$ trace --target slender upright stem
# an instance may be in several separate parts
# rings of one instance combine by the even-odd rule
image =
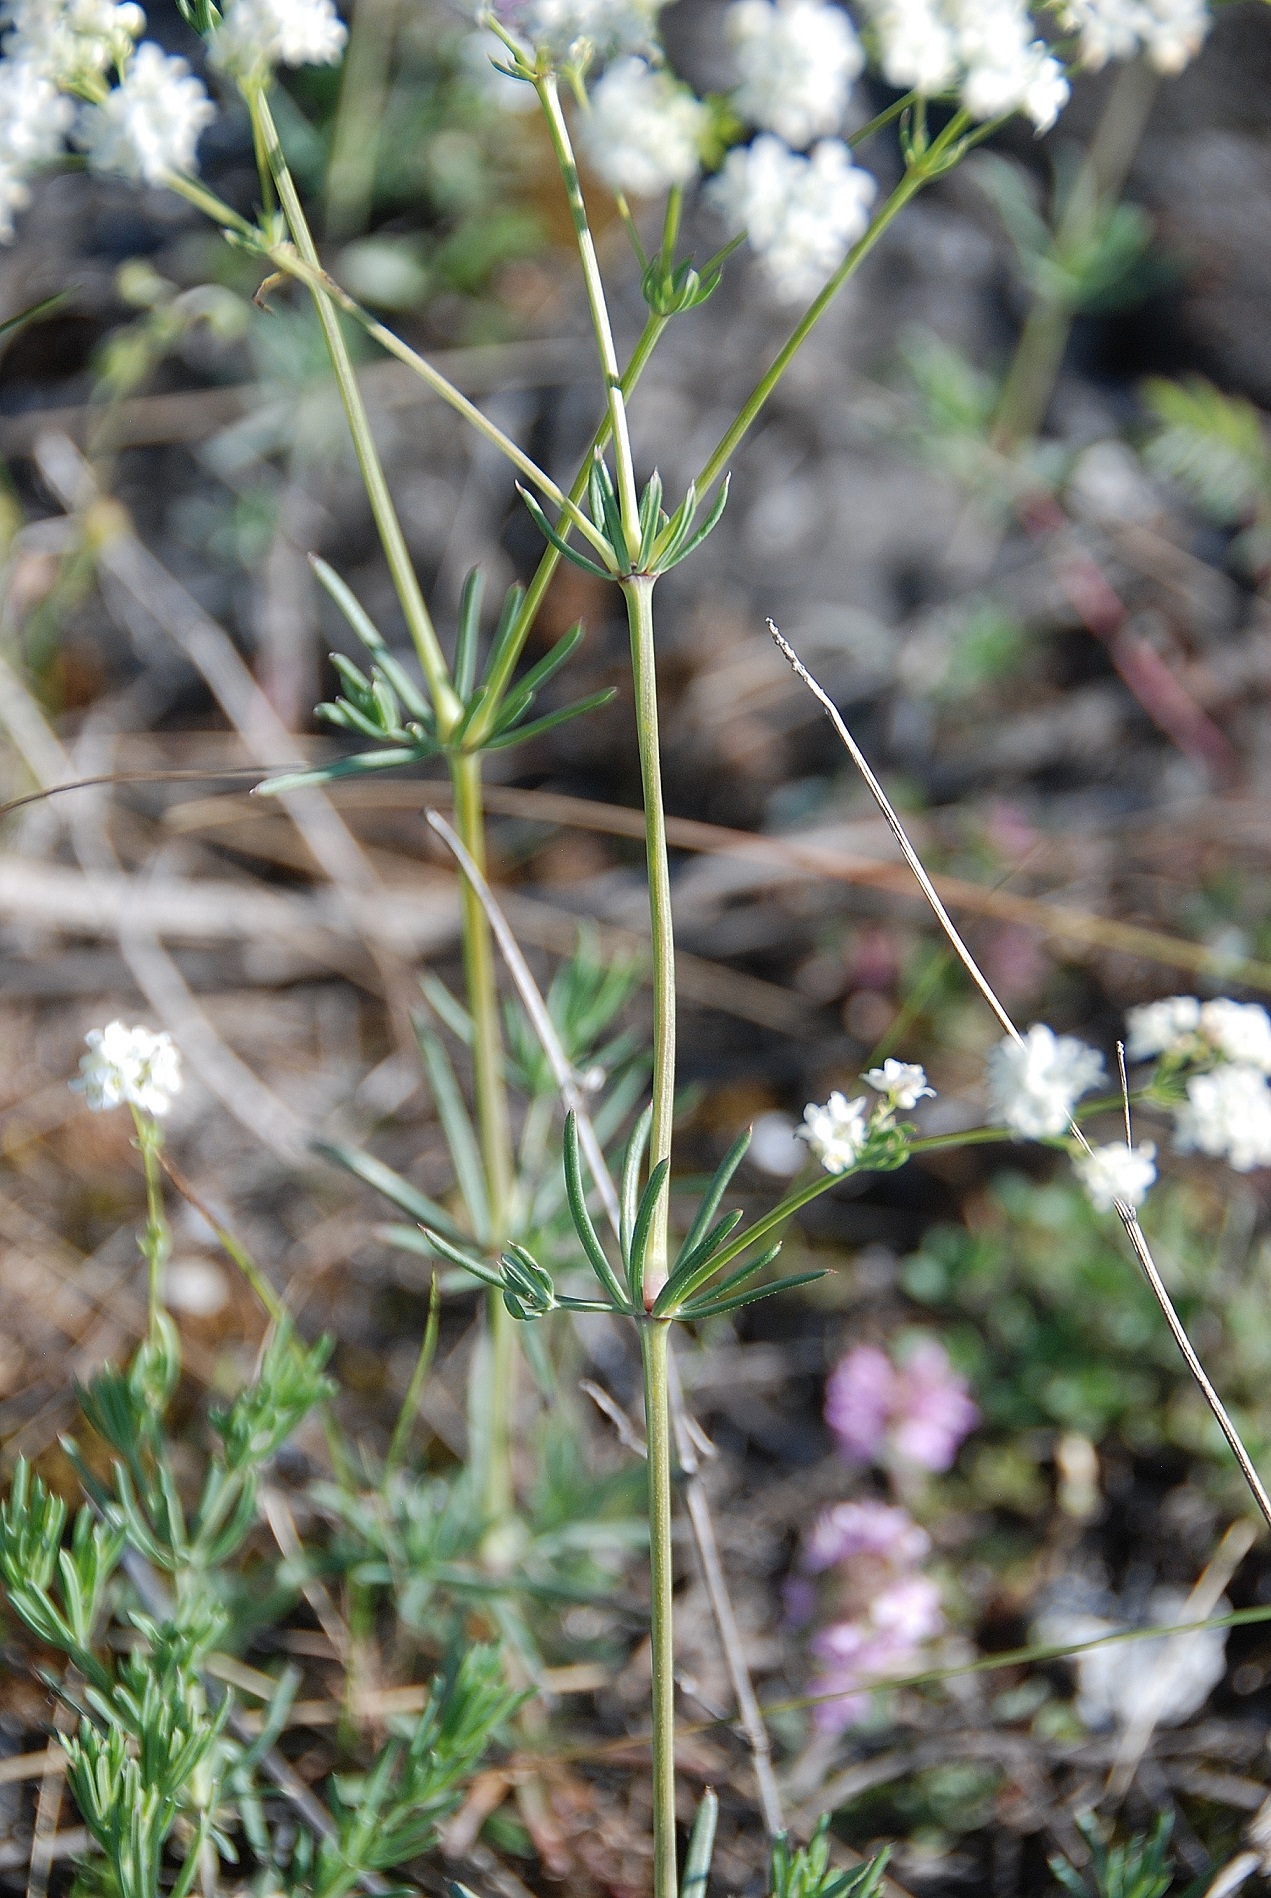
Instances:
[[[517,616],[516,627],[506,643],[499,665],[489,676],[490,693],[485,710],[474,722],[466,741],[476,747],[491,728],[500,703],[562,556],[550,544],[544,551]],[[669,319],[650,314],[621,380],[624,398],[630,396]],[[580,503],[586,492],[593,456],[606,445],[611,430],[611,413],[609,408],[594,434],[570,493],[571,502]]]
[[[673,923],[661,770],[653,618],[653,578],[636,574],[623,583],[629,621],[637,735],[642,778],[652,950],[653,1026],[653,1077],[649,1159],[650,1170],[671,1155],[674,1104],[676,1039],[676,1000]],[[650,1232],[644,1271],[644,1302],[650,1310],[668,1275],[668,1191],[659,1198]]]
[[[646,1422],[651,1583],[652,1729],[654,1851],[654,1898],[677,1898],[675,1793],[674,1676],[671,1428],[668,1372],[669,1326],[665,1321],[645,1320],[640,1328]]]
[[[1100,220],[1123,189],[1144,132],[1160,78],[1141,58],[1120,65],[1109,89],[1099,121],[1055,229],[1054,250],[1059,259],[1095,235]],[[1039,285],[1026,316],[1003,386],[991,434],[992,445],[1008,453],[1036,435],[1043,425],[1066,352],[1077,306],[1066,298]]]
[[[493,943],[485,911],[469,880],[461,877],[461,915],[466,994],[474,1026],[472,1054],[477,1128],[491,1218],[491,1242],[498,1244],[508,1237],[514,1169]],[[491,1364],[487,1404],[486,1468],[480,1474],[486,1520],[495,1527],[509,1515],[512,1505],[511,1448],[517,1350],[514,1323],[496,1290],[487,1298]],[[484,810],[480,755],[468,754],[450,760],[456,827],[465,847],[484,875],[486,862]]]
[[[336,376],[365,487],[402,610],[429,688],[441,735],[446,736],[462,714],[397,515],[337,313],[329,295],[316,285],[310,289]],[[305,263],[320,270],[320,260],[263,91],[255,89],[248,96],[249,109],[296,248]]]
[[[863,235],[809,307],[720,440],[695,480],[698,495],[702,497],[722,474],[737,447],[751,427],[800,348],[840,290],[907,203],[946,165],[948,153],[964,132],[969,121],[965,112],[958,112],[923,156],[912,164]]]
[[[537,81],[537,89],[564,184],[575,233],[593,328],[606,388],[615,459],[618,498],[629,546],[634,552],[640,539],[638,501],[623,389],[598,259],[588,220],[576,163],[554,73],[547,73]]]
[[[143,1251],[148,1265],[148,1307],[152,1330],[157,1315],[163,1310],[163,1273],[170,1249],[170,1236],[163,1199],[160,1154],[162,1136],[153,1122],[134,1108],[133,1117],[142,1158],[147,1198],[147,1222]]]

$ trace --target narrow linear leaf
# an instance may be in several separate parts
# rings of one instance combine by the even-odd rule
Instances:
[[[386,677],[414,716],[429,725],[433,722],[432,708],[426,697],[393,656],[382,635],[352,590],[327,562],[317,555],[310,555],[310,564],[321,585],[339,608],[358,638],[379,663]]]
[[[630,1257],[631,1239],[637,1215],[639,1195],[639,1174],[649,1139],[653,1108],[650,1102],[642,1112],[636,1122],[625,1152],[620,1191],[620,1241],[624,1259]]]
[[[582,1175],[576,1116],[571,1112],[566,1116],[564,1138],[564,1168],[567,1194],[575,1229],[593,1270],[618,1311],[628,1307],[627,1296],[599,1241],[587,1207]]]
[[[779,1255],[782,1249],[782,1242],[776,1242],[753,1260],[717,1283],[706,1296],[711,1300],[730,1295],[744,1283],[773,1262]],[[675,1302],[681,1307],[694,1298],[695,1293],[706,1280],[702,1278],[693,1289]],[[712,1271],[719,1269],[712,1267]]]
[[[452,1065],[440,1039],[426,1022],[414,1015],[413,1024],[421,1055],[454,1166],[455,1176],[478,1241],[485,1244],[490,1234],[490,1210],[485,1178],[476,1135]]]
[[[420,989],[436,1014],[463,1044],[470,1047],[474,1037],[474,1025],[470,1013],[445,984],[433,972],[425,971],[419,978]]]
[[[678,1261],[659,1297],[654,1311],[660,1315],[672,1304],[677,1305],[690,1296],[719,1269],[714,1257],[741,1221],[743,1214],[739,1209],[722,1218],[693,1252]]]
[[[555,644],[517,683],[500,709],[500,724],[510,721],[528,707],[537,693],[576,650],[584,635],[583,623],[578,620]]]
[[[518,490],[539,531],[559,553],[584,571],[604,580],[613,580],[615,576],[613,572],[572,548],[551,524],[535,497],[517,483]]]
[[[723,513],[728,499],[731,476],[726,476],[716,500],[705,522],[682,546],[678,547],[672,557],[663,563],[665,571],[679,564],[696,550],[715,529]]]
[[[823,1270],[790,1276],[750,1291],[744,1291],[731,1298],[711,1300],[705,1303],[686,1308],[679,1316],[683,1318],[695,1320],[720,1314],[818,1280],[827,1275]]]
[[[669,1173],[669,1158],[664,1158],[653,1168],[641,1199],[633,1229],[630,1251],[627,1262],[627,1274],[633,1300],[639,1300],[642,1288],[644,1256],[652,1223],[659,1199],[665,1189]]]
[[[437,1254],[463,1269],[490,1286],[502,1290],[503,1279],[501,1274],[463,1248],[453,1245],[434,1230],[425,1226],[420,1229]]]
[[[525,588],[517,583],[508,589],[487,660],[483,677],[488,681],[492,677],[504,658],[509,642],[517,631],[521,610],[525,597]]]
[[[459,608],[453,676],[454,688],[460,699],[466,702],[471,694],[476,675],[481,606],[484,588],[484,578],[479,567],[473,567],[465,577]]]
[[[748,1125],[734,1142],[712,1177],[710,1185],[700,1204],[698,1211],[681,1247],[680,1258],[684,1259],[698,1247],[715,1217],[723,1197],[751,1142],[752,1130]]]
[[[392,748],[373,753],[363,753],[308,770],[284,775],[266,781],[255,787],[253,795],[276,796],[296,790],[318,786],[342,779],[364,775],[372,772],[419,763],[438,754],[438,747],[430,742],[422,741],[412,748]]]
[[[563,723],[598,709],[611,702],[616,695],[617,688],[610,687],[531,722],[497,734],[482,748],[491,751],[506,748],[544,734]]]
[[[374,1156],[339,1143],[318,1141],[313,1144],[316,1150],[365,1182],[401,1209],[422,1223],[443,1232],[453,1240],[462,1242],[465,1235],[445,1209]]]

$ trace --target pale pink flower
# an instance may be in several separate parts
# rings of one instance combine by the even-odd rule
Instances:
[[[891,1412],[895,1388],[895,1372],[885,1353],[877,1347],[863,1344],[850,1349],[832,1373],[826,1387],[825,1420],[839,1441],[842,1452],[850,1461],[871,1462],[881,1447]]]
[[[949,1469],[962,1442],[978,1422],[978,1411],[964,1380],[953,1369],[943,1345],[930,1338],[917,1346],[897,1374],[897,1395],[893,1414],[894,1442],[897,1453],[904,1460],[937,1473]]]
[[[903,1508],[872,1499],[842,1502],[822,1512],[810,1530],[801,1564],[809,1573],[818,1573],[859,1555],[873,1555],[900,1569],[921,1561],[931,1549],[930,1537]]]
[[[882,1461],[889,1451],[898,1461],[933,1471],[948,1470],[961,1444],[978,1420],[978,1412],[963,1378],[953,1370],[943,1346],[933,1338],[920,1342],[901,1366],[897,1368],[880,1348],[868,1345],[855,1346],[840,1362],[827,1383],[825,1418],[847,1459],[857,1462]]]

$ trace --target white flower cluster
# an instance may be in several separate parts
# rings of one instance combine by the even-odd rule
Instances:
[[[1094,71],[1103,67],[1110,59],[1129,59],[1141,50],[1157,70],[1168,75],[1180,72],[1199,51],[1212,21],[1204,0],[1068,0],[1061,14],[1062,25],[1078,34],[1081,64]]]
[[[1062,67],[1036,32],[1025,0],[864,0],[877,33],[881,71],[893,85],[935,96],[957,90],[970,115],[982,121],[1021,110],[1041,132],[1053,125],[1070,92]]]
[[[699,169],[699,149],[709,121],[708,109],[666,71],[652,69],[643,58],[628,56],[609,66],[591,94],[591,110],[584,127],[584,146],[596,172],[615,189],[639,196],[652,196],[692,180]]]
[[[920,1098],[935,1096],[922,1066],[889,1059],[879,1068],[871,1069],[863,1078],[881,1097],[873,1106],[865,1096],[849,1099],[836,1089],[825,1104],[809,1103],[796,1136],[804,1140],[826,1171],[837,1175],[851,1170],[859,1161],[874,1137],[894,1129],[896,1113],[912,1109]]]
[[[849,148],[839,140],[822,140],[806,155],[792,151],[775,135],[764,133],[747,146],[733,149],[709,190],[714,205],[733,231],[744,231],[762,261],[777,295],[786,302],[806,301],[821,290],[869,226],[869,208],[878,190],[874,176],[853,164]]]
[[[1088,1154],[1080,1154],[1073,1160],[1074,1168],[1096,1210],[1108,1212],[1118,1201],[1136,1209],[1142,1202],[1157,1176],[1155,1161],[1156,1148],[1152,1142],[1144,1142],[1133,1148],[1119,1142],[1092,1148]]]
[[[657,47],[657,16],[665,0],[497,0],[494,9],[503,25],[559,66],[584,67],[634,53],[654,53]]]
[[[29,203],[31,175],[59,157],[68,136],[86,152],[93,167],[155,185],[173,171],[192,169],[199,136],[214,116],[214,107],[185,61],[150,42],[135,44],[146,23],[142,8],[128,0],[10,0],[1,17],[4,30],[0,45],[0,240],[12,239],[14,215]],[[120,82],[112,88],[109,82],[112,72]]]
[[[989,1086],[995,1120],[1020,1135],[1040,1139],[1062,1135],[1070,1124],[1076,1102],[1105,1076],[1102,1055],[1073,1037],[1056,1036],[1046,1024],[1034,1024],[1020,1040],[1004,1039],[989,1059]]]
[[[68,138],[85,153],[92,168],[153,186],[195,169],[198,140],[215,116],[215,107],[186,61],[149,40],[136,44],[146,24],[143,9],[131,0],[5,0],[0,21],[0,242],[13,239],[15,215],[29,204],[31,175],[61,156]],[[213,61],[240,80],[262,81],[275,64],[335,63],[347,37],[332,0],[227,0],[222,21],[210,38]]]
[[[211,39],[212,63],[242,79],[259,79],[275,66],[332,65],[340,61],[348,33],[337,14],[332,0],[230,0]]]
[[[777,0],[737,0],[725,10],[725,26],[742,80],[729,101],[738,115],[761,130],[772,132],[793,148],[804,149],[813,139],[837,132],[842,125],[853,82],[864,66],[864,53],[852,24],[842,9],[819,0]]]
[[[91,1030],[85,1038],[90,1051],[80,1061],[80,1075],[70,1086],[84,1094],[87,1106],[94,1111],[105,1111],[127,1104],[152,1117],[165,1117],[183,1084],[179,1054],[169,1034],[126,1025],[118,1019],[99,1030]]]
[[[1175,1114],[1175,1142],[1181,1151],[1198,1151],[1227,1161],[1237,1172],[1271,1164],[1271,1018],[1263,1007],[1220,998],[1202,1004],[1196,997],[1176,996],[1129,1011],[1128,1054],[1134,1060],[1163,1057],[1172,1063],[1204,1064],[1186,1080],[1185,1097]]]

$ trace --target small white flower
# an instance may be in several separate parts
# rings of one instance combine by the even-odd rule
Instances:
[[[1241,1004],[1227,998],[1219,998],[1204,1004],[1200,1009],[1200,1032],[1213,1047],[1230,1061],[1256,1068],[1264,1073],[1271,1074],[1271,1020],[1265,1008],[1256,1004]]]
[[[1201,1017],[1201,1005],[1197,997],[1176,996],[1130,1009],[1127,1016],[1127,1055],[1130,1060],[1141,1060],[1165,1053],[1181,1053],[1189,1047],[1198,1031]]]
[[[1,45],[6,58],[32,63],[57,87],[74,88],[115,66],[125,63],[145,25],[144,11],[130,0],[115,5],[115,0],[10,0],[0,13],[0,19],[7,28]]]
[[[968,111],[981,120],[1022,109],[1041,132],[1051,127],[1069,94],[1068,82],[1044,40],[1036,37],[1026,0],[866,0],[878,37],[883,75],[894,84],[935,96],[958,89]]]
[[[790,151],[777,137],[764,133],[748,147],[732,150],[709,193],[718,211],[734,230],[744,230],[764,264],[778,295],[785,301],[806,301],[821,290],[869,226],[869,209],[877,190],[875,178],[853,164],[849,148],[839,140],[822,140],[806,158]]]
[[[608,68],[591,94],[591,111],[584,125],[583,142],[594,169],[613,189],[639,196],[656,196],[674,185],[686,185],[698,172],[700,143],[709,123],[708,109],[665,71],[653,71],[644,60],[631,55]]]
[[[655,48],[657,15],[665,0],[531,0],[528,5],[502,4],[496,8],[507,25],[532,43],[536,49],[563,64],[593,59],[601,63],[624,54],[652,52]]]
[[[1109,1211],[1118,1200],[1134,1209],[1139,1206],[1157,1177],[1155,1144],[1146,1142],[1132,1148],[1117,1143],[1096,1147],[1088,1154],[1081,1154],[1074,1159],[1074,1168],[1094,1207],[1100,1211]]]
[[[804,1121],[797,1131],[798,1136],[804,1139],[827,1172],[839,1174],[853,1167],[866,1146],[869,1136],[869,1104],[864,1098],[847,1099],[840,1091],[834,1091],[824,1105],[809,1103],[806,1108]]]
[[[193,171],[198,139],[217,114],[200,80],[193,75],[185,59],[164,53],[157,44],[147,41],[139,46],[120,84],[108,93],[103,102],[87,109],[78,135],[95,169],[159,186],[170,173]]]
[[[0,242],[10,242],[14,236],[14,218],[30,201],[29,176],[35,168],[57,157],[74,117],[74,104],[58,93],[51,81],[30,59],[0,58]]]
[[[1181,1151],[1196,1150],[1226,1160],[1237,1172],[1271,1164],[1271,1091],[1266,1076],[1254,1066],[1227,1063],[1211,1072],[1193,1076],[1187,1085],[1187,1101],[1179,1108],[1176,1119],[1176,1143]]]
[[[72,1088],[83,1093],[90,1110],[105,1111],[126,1103],[154,1117],[167,1115],[173,1098],[183,1086],[179,1053],[167,1032],[156,1033],[139,1026],[131,1028],[118,1019],[103,1029],[90,1031],[85,1038],[90,1052],[81,1059],[79,1078],[71,1082]]]
[[[990,1091],[996,1120],[1020,1134],[1036,1139],[1063,1133],[1070,1121],[1076,1101],[1104,1077],[1104,1063],[1098,1052],[1072,1037],[1058,1037],[1044,1024],[1034,1024],[1019,1043],[1007,1037],[989,1056]]]
[[[869,1070],[863,1077],[868,1085],[884,1096],[890,1109],[902,1111],[912,1110],[923,1097],[935,1097],[935,1091],[928,1083],[924,1068],[920,1064],[904,1063],[888,1057],[880,1067]]]
[[[1110,59],[1128,59],[1141,49],[1159,72],[1178,73],[1197,54],[1213,21],[1204,0],[1069,0],[1061,15],[1062,25],[1079,33],[1081,63],[1091,70],[1098,70]]]
[[[334,65],[340,62],[348,33],[337,14],[332,0],[229,0],[222,21],[211,38],[212,63],[242,78],[260,75],[279,63],[296,68],[303,65]]]
[[[741,117],[801,149],[816,137],[835,132],[840,128],[853,84],[864,64],[864,53],[848,17],[839,7],[814,0],[737,0],[725,10],[726,30],[735,52],[742,79],[730,102]]]

